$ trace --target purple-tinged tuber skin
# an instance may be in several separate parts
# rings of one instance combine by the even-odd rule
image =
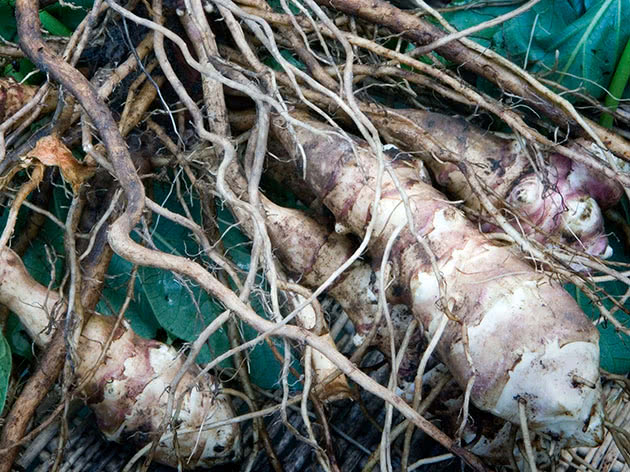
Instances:
[[[302,284],[312,289],[316,289],[325,282],[334,271],[355,252],[357,246],[345,235],[331,230],[302,211],[279,206],[260,194],[260,200],[266,215],[267,232],[275,249],[274,253],[289,273]],[[376,272],[364,260],[357,260],[327,289],[327,293],[339,303],[354,325],[356,334],[353,340],[356,345],[361,345],[372,329],[378,315],[378,286]],[[391,304],[390,312],[393,326],[395,346],[400,346],[412,317],[408,307],[390,291],[385,295]],[[420,333],[416,330],[403,357],[399,371],[400,382],[413,382],[421,354],[420,350],[423,344]],[[371,343],[389,359],[391,355],[389,330],[383,317]],[[227,170],[226,179],[233,190],[243,196],[247,190],[247,184],[238,165],[233,164]],[[392,160],[402,156],[409,157],[391,145],[387,151]],[[422,167],[417,177],[424,181],[429,182],[428,174]],[[240,221],[247,233],[251,233],[246,217]]]
[[[438,191],[418,179],[410,166],[399,160],[386,162],[396,173],[408,197],[415,230],[431,254],[419,243],[406,224],[393,244],[390,261],[396,278],[403,284],[407,302],[430,340],[446,315],[441,307],[448,307],[450,316],[436,350],[462,389],[472,380],[471,400],[477,407],[514,423],[519,424],[519,402],[525,402],[529,429],[546,433],[566,445],[575,444],[596,445],[603,438],[598,332],[566,291],[550,278],[537,272],[508,249],[492,244]],[[294,137],[279,118],[273,120],[273,131],[297,164],[304,162],[305,180],[340,222],[361,237],[371,220],[375,218],[370,249],[373,258],[379,259],[394,231],[407,223],[406,209],[390,176],[384,173],[381,190],[383,195],[376,210],[372,206],[376,188],[377,160],[365,143],[356,139],[353,147],[346,139],[332,132],[332,128],[300,116],[327,134],[319,135],[303,128],[296,128]],[[431,261],[434,256],[443,283],[439,285]],[[302,145],[306,158],[300,160],[294,138]]]
[[[265,220],[268,234],[274,248],[274,254],[293,278],[310,289],[317,289],[356,249],[355,244],[345,235],[332,231],[302,211],[279,206],[261,194],[259,198],[266,216]],[[339,303],[354,325],[357,334],[353,340],[357,345],[362,344],[375,323],[378,307],[376,276],[374,271],[365,261],[357,260],[327,289],[327,293]],[[419,351],[422,341],[417,329],[399,368],[400,381],[413,382],[419,360]],[[412,317],[407,305],[397,304],[391,310],[395,345],[400,346]],[[225,177],[231,189],[242,197],[246,195],[247,183],[238,165],[234,163],[228,167]],[[383,318],[371,343],[389,359],[391,353],[389,331]],[[348,389],[345,377],[341,376],[325,390],[331,390],[333,399]],[[238,219],[244,231],[251,235],[253,231],[247,217]]]
[[[547,239],[545,234],[553,235],[559,233],[563,240],[570,243],[577,249],[591,255],[606,258],[612,256],[612,249],[608,244],[608,240],[604,230],[604,222],[602,213],[597,202],[584,191],[573,188],[568,180],[554,172],[545,185],[538,176],[534,174],[525,175],[506,197],[507,203],[518,212],[526,217],[535,226],[531,226],[524,222],[519,220],[519,226],[524,232],[540,242],[545,243]],[[483,229],[490,230],[492,225],[485,225]],[[536,232],[536,227],[540,228],[543,232]],[[556,170],[551,166],[549,170]]]
[[[355,244],[345,235],[335,233],[309,216],[305,212],[276,205],[261,194],[261,202],[266,214],[267,230],[275,249],[274,253],[288,270],[304,285],[315,288],[325,281],[336,268],[354,252]],[[363,260],[357,260],[332,285],[327,291],[340,304],[355,326],[355,343],[361,344],[374,325],[378,307],[377,300],[378,289],[377,276],[373,269]],[[463,446],[493,464],[502,465],[510,464],[508,456],[511,426],[509,422],[473,408],[470,413],[472,417],[463,433]],[[457,434],[463,401],[463,392],[456,382],[452,381],[440,392],[437,410],[433,412],[442,421],[441,425],[451,437]],[[423,347],[427,345],[421,338],[421,330],[416,330],[405,352],[398,372],[400,393],[413,396],[414,382]],[[403,304],[389,291],[386,297],[393,302],[390,312],[393,326],[395,346],[400,346],[412,316],[407,306]],[[391,355],[389,333],[383,318],[372,342],[387,358]],[[246,183],[237,166],[231,166],[226,173],[226,179],[233,190],[243,196],[246,191]],[[423,377],[423,386],[434,387],[431,378],[443,373],[447,369],[441,364]],[[538,459],[546,459],[539,435],[534,446]],[[390,158],[409,158],[406,154],[390,148]],[[428,176],[420,174],[420,178],[429,183]],[[518,456],[519,452],[517,448],[514,452]]]
[[[409,152],[425,151],[424,161],[434,174],[438,184],[445,188],[450,195],[462,200],[475,211],[481,210],[480,203],[457,165],[458,160],[464,161],[494,193],[493,203],[502,208],[504,201],[526,219],[513,217],[513,225],[524,233],[546,244],[549,237],[559,236],[563,242],[590,255],[606,258],[612,256],[612,250],[608,244],[602,213],[598,205],[607,206],[609,201],[618,201],[620,186],[609,179],[602,179],[593,172],[557,154],[551,154],[549,165],[539,173],[534,172],[526,151],[517,140],[502,137],[476,127],[463,119],[415,109],[408,109],[384,113],[370,113],[370,118],[387,139]],[[484,231],[495,231],[497,227],[485,223]]]
[[[115,319],[95,314],[86,322],[76,351],[77,359],[75,371],[79,385],[86,381],[82,394],[95,413],[99,427],[108,439],[120,442],[130,442],[140,447],[155,439],[165,415],[171,382],[184,363],[184,359],[173,347],[137,336],[125,321],[118,327],[108,350],[102,361],[98,363],[99,356],[114,326]],[[240,454],[240,432],[237,423],[212,429],[203,429],[204,425],[233,418],[234,414],[229,398],[222,394],[220,383],[209,374],[196,379],[199,369],[195,365],[184,374],[175,393],[176,402],[183,395],[181,409],[172,417],[176,427],[176,441],[169,425],[152,458],[161,463],[178,467],[178,453],[184,468],[208,467],[233,460]],[[65,304],[61,303],[56,292],[49,292],[29,275],[20,258],[11,249],[4,249],[0,254],[0,302],[16,313],[37,345],[44,346],[50,341],[51,334],[47,328],[53,319],[48,315],[65,311]]]
[[[318,287],[346,260],[350,257],[356,248],[347,236],[330,231],[301,211],[278,206],[267,200],[264,204],[267,216],[267,227],[278,257],[286,268],[300,278],[301,283],[314,289]],[[327,291],[342,307],[355,326],[356,334],[355,343],[360,344],[371,330],[376,320],[378,307],[378,290],[376,273],[365,261],[357,260],[331,286]],[[393,304],[391,311],[392,322],[394,326],[394,344],[399,346],[412,316],[408,308],[390,293],[388,298]],[[388,329],[383,318],[372,343],[389,358],[391,352]],[[403,376],[413,378],[417,364],[408,358],[403,364]],[[416,354],[421,341],[416,339],[408,350]]]
[[[610,208],[619,202],[624,193],[623,186],[616,181],[608,178],[580,163],[574,162],[560,154],[555,153],[551,155],[550,160],[553,165],[559,172],[559,178],[567,180],[571,188],[587,192],[598,204],[604,210]],[[587,141],[583,139],[577,139],[571,145],[576,151],[585,152],[591,151]],[[624,166],[628,165],[619,161]],[[596,149],[596,145],[591,145]]]

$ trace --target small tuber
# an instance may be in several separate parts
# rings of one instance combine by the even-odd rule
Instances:
[[[112,342],[103,359],[99,362],[102,350],[114,327],[115,319],[95,314],[86,322],[76,351],[77,359],[75,370],[78,384],[83,386],[81,393],[95,413],[99,427],[108,439],[143,446],[156,439],[166,411],[171,382],[184,364],[184,359],[172,346],[138,337],[124,320],[115,331]],[[177,468],[179,456],[183,468],[207,467],[235,459],[239,455],[240,435],[238,424],[233,424],[207,430],[206,425],[234,417],[230,399],[222,394],[220,383],[210,375],[197,376],[199,369],[195,366],[185,373],[174,393],[176,409],[181,396],[181,404],[155,451],[154,460]],[[30,276],[19,257],[7,247],[0,254],[0,302],[16,313],[37,345],[44,346],[50,341],[55,320],[52,314],[66,309],[56,292],[49,291]]]

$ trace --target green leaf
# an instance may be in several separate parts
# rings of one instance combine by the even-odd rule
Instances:
[[[617,332],[611,323],[604,322],[598,324],[597,327],[600,334],[600,366],[605,370],[617,374],[624,375],[630,372],[630,337],[622,333]],[[570,285],[566,288],[576,300],[586,315],[594,321],[598,321],[600,314],[599,310],[584,293],[576,289],[574,285]],[[624,293],[625,285],[618,282],[607,282],[599,285],[613,296],[618,297]],[[627,315],[618,313],[614,316],[627,328],[630,328],[630,321]],[[610,309],[613,304],[608,300],[604,300],[603,305]]]
[[[630,337],[617,331],[610,323],[604,321],[597,325],[600,335],[600,364],[603,369],[612,373],[624,375],[630,372]],[[598,321],[600,317],[600,311],[582,291],[578,290],[571,283],[565,287],[576,300],[587,316],[594,321]],[[609,243],[614,251],[612,259],[623,262],[630,262],[630,256],[613,231],[613,228],[608,227],[606,233],[610,234]],[[617,299],[624,295],[628,288],[625,283],[618,281],[598,283],[597,286],[604,290],[611,296]],[[614,317],[624,326],[630,329],[630,317],[622,312],[617,312]],[[602,303],[609,311],[614,307],[613,302],[605,298]],[[630,302],[625,306],[630,309]]]
[[[8,1],[4,0],[0,0],[0,37],[8,41],[15,41],[17,34],[17,29],[14,15],[13,8]]]
[[[626,19],[630,13],[630,3],[626,0],[602,0],[596,1],[574,0],[543,0],[528,11],[502,24],[477,34],[474,38],[486,46],[490,47],[517,64],[537,73],[555,72],[548,77],[571,89],[582,86],[595,97],[601,97],[607,87],[623,48],[630,37],[630,23]],[[459,28],[474,25],[507,11],[496,7],[488,7],[483,9],[456,11],[447,16]]]
[[[93,5],[93,0],[76,0],[69,2],[67,1],[63,3],[74,5],[76,7],[62,6],[58,3],[56,3],[46,8],[45,11],[56,18],[70,31],[74,31],[86,15]]]
[[[62,22],[46,11],[41,11],[39,14],[41,23],[43,28],[48,32],[53,35],[60,36],[70,36],[73,32],[65,26]]]
[[[40,19],[43,29],[53,35],[62,36],[70,36],[86,15],[93,4],[93,0],[75,0],[67,3],[75,5],[82,8],[73,8],[56,3],[39,12]],[[10,0],[0,0],[0,36],[6,40],[14,42],[17,41],[17,29],[15,21],[14,8],[14,1]]]
[[[215,319],[224,309],[207,295],[206,292],[186,281],[177,278],[172,272],[142,266],[138,272],[142,292],[160,325],[168,332],[183,341],[190,342],[194,341],[205,327]],[[229,349],[229,343],[226,332],[222,326],[209,339],[209,344],[212,348],[204,349],[198,362],[206,362]]]
[[[28,75],[36,69],[33,63],[28,58],[21,58],[6,65],[3,71],[3,75],[5,76],[14,78],[16,81],[32,85],[40,83],[43,76],[40,72]],[[26,79],[27,75],[29,79]]]
[[[16,315],[11,313],[7,320],[5,336],[10,348],[13,353],[28,359],[32,358],[33,352],[33,344],[28,333]]]
[[[37,238],[31,242],[22,259],[29,273],[40,283],[47,286],[51,280],[51,268],[46,251],[47,246],[53,256],[58,255],[54,261],[56,277],[55,283],[59,282],[62,276],[64,247],[63,242],[63,231],[53,222],[46,218]],[[49,209],[59,220],[64,221],[67,213],[70,200],[61,187],[56,187],[53,191],[52,205]],[[14,231],[14,237],[21,232],[32,212],[23,205],[20,209]],[[5,227],[10,208],[3,208],[0,217],[0,229]]]
[[[28,271],[38,282],[47,286],[51,281],[51,267],[46,252],[47,246],[52,254],[59,255],[64,254],[63,239],[63,232],[59,227],[46,218],[37,238],[31,242],[22,259]],[[6,339],[13,353],[26,358],[32,358],[32,344],[31,339],[16,315],[11,313],[7,320],[6,333]],[[61,187],[56,187],[53,192],[53,196],[49,209],[55,216],[64,221],[70,201]],[[20,234],[32,212],[25,207],[21,206],[15,227],[14,234]],[[63,266],[64,262],[62,257],[58,257],[54,260],[56,279],[52,285],[56,288],[63,275]],[[8,216],[9,208],[5,208],[0,217],[0,229],[5,227]]]
[[[268,3],[272,8],[275,12],[281,13],[285,13],[285,12],[284,8],[283,8],[280,0],[268,0]],[[291,1],[287,1],[288,6],[291,12],[295,15],[300,14],[301,10],[300,12],[299,6],[298,8],[295,3]]]
[[[464,6],[470,4],[470,8],[456,11],[445,12],[443,16],[459,31],[472,27],[506,13],[515,8],[512,6],[502,6],[496,7],[490,6],[483,8],[476,8],[473,1],[462,1],[449,4],[454,7],[459,6]],[[502,27],[499,25],[479,31],[468,37],[487,47],[495,46],[492,42],[493,37]]]
[[[280,387],[279,381],[282,370],[282,365],[276,358],[267,343],[262,343],[247,352],[248,371],[251,381],[260,387],[267,390],[276,389]],[[259,333],[249,326],[245,325],[242,330],[245,340],[248,341],[255,338]],[[280,354],[284,352],[282,341],[272,340]],[[292,366],[301,373],[301,367],[294,354]],[[289,384],[295,384],[297,379],[290,375],[289,380]]]
[[[11,351],[9,345],[1,332],[0,335],[0,412],[2,412],[6,399],[9,384],[12,362]]]
[[[624,90],[627,86],[630,78],[630,40],[628,40],[618,63],[609,87],[609,92],[605,97],[605,105],[608,110],[615,111],[619,104],[620,97],[622,97]],[[606,128],[612,128],[613,124],[613,116],[608,113],[603,113],[600,118],[600,124]]]
[[[141,304],[149,309],[161,327],[176,338],[188,342],[194,341],[205,327],[225,309],[204,291],[187,280],[178,277],[171,272],[148,267],[141,267],[138,272],[137,294]],[[185,257],[195,256],[201,252],[199,247],[190,236],[189,230],[162,217],[155,216],[149,229],[153,242],[159,250]],[[222,327],[211,336],[198,357],[198,362],[205,363],[229,349],[229,343],[226,330]],[[154,200],[175,213],[185,215],[184,210],[178,200],[172,184],[155,182],[152,189]],[[184,196],[188,209],[198,224],[201,220],[201,207],[198,197],[190,193]],[[223,365],[227,367],[231,365],[228,360]]]
[[[125,300],[132,266],[132,264],[116,255],[114,255],[109,266],[101,298],[96,308],[99,313],[111,316],[117,316]],[[140,293],[140,282],[136,280],[134,287],[135,298],[131,300],[125,313],[125,317],[130,323],[132,328],[136,334],[148,339],[155,339],[159,325],[150,307]]]

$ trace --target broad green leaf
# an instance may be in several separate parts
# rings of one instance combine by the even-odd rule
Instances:
[[[86,15],[93,5],[93,0],[74,0],[65,2],[63,3],[74,5],[74,7],[66,6],[62,6],[58,3],[57,3],[45,8],[45,12],[49,13],[61,22],[65,28],[71,31],[74,31]]]
[[[600,365],[605,370],[617,374],[624,375],[630,372],[630,337],[616,331],[612,324],[606,322],[602,322],[597,325],[600,335]],[[583,311],[594,321],[599,320],[600,313],[596,306],[580,291],[573,286],[566,287],[571,295],[575,297]],[[626,291],[621,289],[623,284],[612,282],[600,284],[609,293],[613,296],[618,297]],[[628,315],[618,313],[615,316],[626,328],[630,328],[630,320]],[[603,303],[609,310],[612,306],[612,303],[607,300]]]
[[[17,29],[14,15],[13,8],[8,1],[4,0],[0,0],[0,37],[8,41],[15,41],[17,34]]]
[[[0,412],[2,412],[6,399],[9,384],[12,362],[11,351],[9,345],[1,332],[0,335]]]
[[[6,65],[3,71],[4,76],[15,78],[14,79],[19,82],[31,85],[35,85],[40,83],[43,76],[40,72],[33,74],[31,74],[36,68],[30,60],[26,58],[21,58]]]
[[[42,10],[39,14],[42,28],[50,34],[60,36],[70,36],[78,25],[82,21],[93,4],[93,0],[76,0],[64,3],[76,5],[82,8],[74,8],[56,3]],[[18,40],[14,9],[15,0],[0,0],[0,37],[8,41],[17,42]],[[5,66],[1,75],[11,77],[20,82],[36,68],[31,61],[25,58],[21,58]],[[40,84],[45,77],[42,73],[31,75],[26,83],[31,84]]]
[[[602,322],[597,325],[600,335],[600,365],[604,370],[614,373],[624,375],[630,372],[630,337],[617,331],[610,323]],[[566,288],[575,299],[588,317],[595,321],[600,319],[600,311],[590,300],[587,296],[570,283]],[[610,235],[609,242],[614,251],[613,259],[617,261],[630,262],[630,256],[611,228],[607,228]],[[597,284],[611,296],[617,299],[624,295],[628,288],[623,282],[613,281]],[[615,316],[620,323],[630,329],[630,316],[618,311]],[[611,311],[614,305],[610,300],[604,299],[602,304]],[[626,308],[630,308],[630,302],[626,302]]]
[[[624,90],[628,85],[630,77],[630,40],[628,40],[619,60],[608,88],[608,93],[605,97],[604,102],[605,107],[611,111],[615,111],[618,107],[621,97],[623,96]],[[600,125],[606,128],[612,128],[614,122],[612,114],[604,113],[600,117]]]
[[[630,2],[626,0],[602,0],[596,1],[574,0],[543,0],[528,11],[502,24],[480,33],[473,37],[498,52],[517,64],[537,73],[555,72],[548,77],[571,89],[582,86],[595,97],[601,97],[607,87],[623,48],[630,37],[630,22],[626,21],[630,12]],[[506,11],[499,8],[487,7],[475,10],[466,10],[450,13],[447,18],[461,29],[481,22]]]
[[[451,3],[451,6],[464,6],[470,4],[470,8],[449,12],[445,12],[444,16],[456,29],[460,31],[479,24],[511,11],[516,6],[496,6],[498,7],[489,6],[482,8],[476,8],[473,1],[460,1]],[[501,26],[499,25],[482,30],[468,37],[487,47],[493,46],[492,39],[494,35],[500,30]]]
[[[276,389],[281,386],[280,381],[282,369],[282,365],[274,355],[267,343],[262,343],[247,352],[248,372],[253,383],[266,390]],[[245,325],[242,330],[246,340],[254,339],[259,333],[249,326]],[[273,339],[274,343],[278,351],[282,354],[284,353],[283,342]],[[300,372],[302,369],[294,354],[292,366]],[[296,384],[296,380],[291,374],[289,380],[290,385]]]
[[[132,264],[115,254],[111,260],[102,293],[101,299],[97,305],[96,310],[102,314],[112,316],[117,316],[125,300],[132,266]],[[134,298],[131,300],[125,313],[125,318],[130,322],[131,326],[135,333],[145,338],[155,339],[159,325],[151,309],[148,305],[139,288],[139,282],[137,279],[134,286]]]
[[[47,247],[54,261],[56,279],[55,283],[59,282],[63,274],[63,258],[64,250],[62,230],[53,222],[46,218],[37,238],[31,242],[22,259],[29,273],[40,283],[47,286],[51,280],[51,265],[46,252]],[[70,204],[70,200],[61,187],[54,187],[50,210],[59,220],[64,221]],[[32,212],[23,205],[20,209],[14,230],[13,237],[21,232]],[[9,214],[9,208],[2,208],[0,215],[0,228],[4,228]]]
[[[41,24],[45,31],[53,35],[60,36],[70,36],[73,32],[65,26],[62,22],[46,11],[41,11],[39,15],[40,17]]]
[[[210,298],[205,292],[188,281],[178,278],[172,273],[168,271],[146,267],[142,267],[138,272],[142,292],[160,325],[169,333],[182,340],[188,342],[194,341],[205,327],[213,321],[224,309]],[[229,343],[225,329],[221,328],[210,337],[209,342],[212,348],[205,351],[198,362],[209,362],[209,357],[213,358],[229,349]]]
[[[10,348],[13,353],[29,359],[33,356],[33,344],[29,335],[21,323],[19,319],[15,314],[12,313],[8,316],[5,335]]]
[[[194,341],[205,327],[225,309],[205,292],[191,282],[178,277],[171,272],[148,267],[141,267],[138,272],[137,293],[142,304],[150,309],[160,326],[175,338],[188,342]],[[194,241],[189,230],[162,217],[154,216],[149,232],[156,247],[161,251],[185,257],[192,257],[200,253],[200,248]],[[197,359],[201,363],[209,362],[213,358],[229,349],[229,342],[226,331],[223,327],[213,334]],[[176,193],[172,185],[163,183],[155,183],[152,189],[154,200],[170,210],[184,216],[184,210],[176,197]],[[186,204],[197,223],[201,221],[201,206],[196,195],[186,194]]]
[[[88,10],[93,5],[93,0],[78,0],[67,3],[82,7],[80,9],[62,6],[56,3],[41,11],[39,15],[42,26],[44,30],[53,35],[62,36],[70,36],[74,30],[87,14]],[[6,40],[11,41],[17,41],[17,29],[15,21],[14,4],[14,0],[0,0],[0,36]]]
[[[281,13],[285,13],[285,11],[281,3],[281,0],[268,0],[268,3],[272,8],[275,12]],[[296,6],[294,2],[287,0],[286,4],[287,3],[290,10],[294,15],[300,14],[300,9]]]

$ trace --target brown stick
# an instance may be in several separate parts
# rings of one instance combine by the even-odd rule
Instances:
[[[7,417],[2,432],[2,437],[0,441],[0,450],[18,442],[23,437],[27,427],[35,411],[58,377],[64,364],[65,354],[65,343],[63,330],[57,330],[50,344],[38,365],[37,371],[30,377],[22,392],[15,402]],[[10,472],[19,451],[19,447],[13,447],[0,456],[0,472]]]

